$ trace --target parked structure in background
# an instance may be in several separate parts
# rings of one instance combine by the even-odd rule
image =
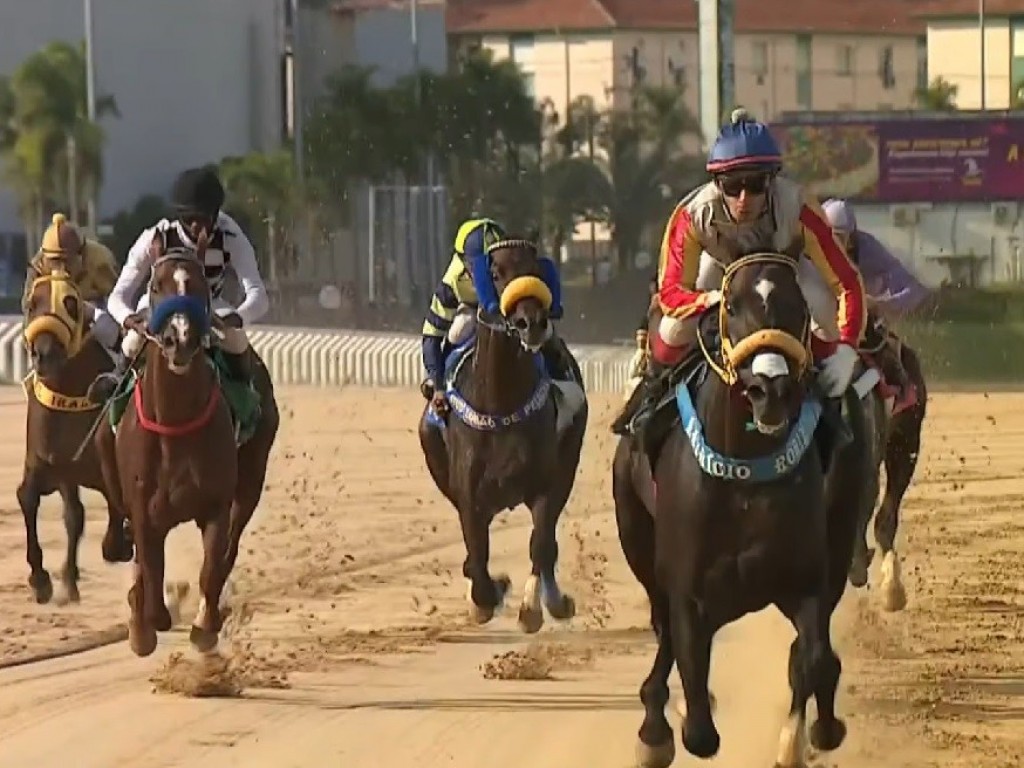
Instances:
[[[984,0],[984,18],[979,15],[979,0],[945,0],[923,10],[920,14],[927,24],[928,75],[930,80],[940,77],[957,88],[955,103],[959,109],[991,109],[1024,108],[1024,4],[1019,0]],[[983,77],[986,84],[983,105],[981,86]],[[982,25],[984,29],[984,48],[982,44]]]
[[[576,96],[591,95],[599,107],[628,105],[632,89],[640,83],[684,87],[692,114],[699,114],[697,4],[689,0],[669,3],[658,0],[448,0],[448,32],[453,48],[482,46],[519,63],[538,101],[550,99],[560,113]],[[836,0],[788,0],[784,3],[761,0],[735,0],[735,100],[768,120],[785,111],[906,109],[915,106],[915,90],[927,82],[925,21],[912,15],[917,7],[901,0],[859,0],[855,3]]]

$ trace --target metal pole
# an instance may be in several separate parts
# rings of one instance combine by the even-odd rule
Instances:
[[[294,158],[296,175],[300,188],[304,190],[305,182],[304,159],[303,107],[301,81],[301,70],[299,62],[300,36],[300,5],[299,0],[290,0],[291,10],[291,54],[292,98]]]
[[[986,110],[986,46],[985,33],[986,29],[985,16],[985,0],[979,0],[978,9],[978,17],[980,40],[980,106],[981,110]]]
[[[87,93],[87,114],[90,122],[96,122],[96,95],[92,4],[92,0],[83,0],[85,36],[86,81]],[[87,221],[90,232],[95,236],[97,232],[97,224],[98,192],[96,179],[90,178],[87,205]]]
[[[368,185],[368,217],[369,221],[368,234],[367,261],[368,272],[367,293],[369,301],[373,304],[376,300],[376,284],[375,253],[376,243],[375,220],[376,215],[375,204],[376,200],[375,189],[374,185]]]
[[[68,185],[68,217],[73,221],[77,221],[78,213],[77,167],[77,151],[76,142],[73,134],[69,134],[66,138]]]

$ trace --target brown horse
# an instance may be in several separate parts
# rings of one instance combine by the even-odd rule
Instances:
[[[880,587],[882,608],[887,611],[900,611],[906,606],[907,596],[901,577],[900,561],[895,546],[901,502],[915,471],[920,450],[921,434],[927,406],[927,387],[918,356],[911,346],[899,339],[880,320],[873,320],[861,351],[863,357],[870,366],[861,372],[854,385],[865,406],[874,471],[861,514],[849,579],[853,587],[864,587],[868,581],[868,570],[876,552],[866,544],[867,529],[874,515],[874,537],[883,554]],[[894,397],[883,392],[875,358],[887,343],[897,352],[911,383],[916,388],[917,398],[909,407],[893,411]],[[883,502],[875,515],[880,489],[880,469],[884,462],[886,479]]]
[[[101,492],[108,505],[108,527],[101,546],[104,560],[113,563],[131,561],[132,544],[125,527],[125,513],[117,494],[108,493],[96,450],[86,450],[76,459],[78,448],[86,438],[99,410],[84,395],[95,376],[114,367],[109,355],[89,331],[91,309],[83,300],[71,277],[61,269],[34,279],[27,293],[23,335],[33,369],[24,382],[27,404],[24,474],[16,493],[26,526],[27,560],[31,570],[29,582],[38,603],[47,603],[53,596],[52,580],[44,565],[37,527],[40,499],[56,491],[61,494],[68,547],[60,578],[68,601],[79,601],[78,547],[84,532],[85,512],[80,496],[80,486]]]
[[[501,299],[501,315],[496,318],[477,312],[475,347],[472,340],[456,348],[449,357],[444,385],[451,416],[437,414],[429,402],[420,420],[419,437],[428,468],[437,487],[458,511],[467,553],[463,568],[468,585],[471,619],[480,624],[488,622],[503,601],[510,584],[507,576],[492,577],[489,572],[489,525],[496,514],[524,503],[531,511],[533,526],[529,547],[532,566],[519,613],[519,627],[526,633],[538,632],[544,620],[541,602],[555,620],[567,620],[575,614],[574,600],[560,590],[555,573],[558,555],[556,525],[573,487],[589,415],[581,375],[567,348],[560,346],[574,381],[552,381],[539,352],[551,332],[549,324],[550,293],[542,281],[535,245],[525,240],[506,240],[493,244],[489,250],[495,286]]]
[[[845,398],[852,438],[843,443],[836,425],[820,422],[824,407],[810,366],[809,339],[810,314],[797,279],[795,261],[778,254],[751,254],[731,263],[725,273],[718,311],[705,314],[696,324],[697,352],[669,374],[669,389],[640,435],[620,438],[613,463],[612,485],[620,542],[629,567],[648,594],[658,647],[650,672],[639,690],[645,713],[639,732],[638,757],[642,768],[666,768],[676,757],[672,730],[665,716],[669,675],[674,664],[681,678],[686,705],[681,737],[687,752],[704,759],[716,755],[720,746],[708,685],[713,639],[718,630],[747,614],[775,604],[797,631],[789,653],[790,712],[781,735],[777,766],[801,768],[806,758],[806,704],[814,696],[818,718],[810,728],[810,741],[818,751],[834,751],[846,737],[846,726],[836,713],[835,698],[842,665],[831,644],[830,619],[843,593],[853,548],[860,494],[868,469],[863,413],[852,391]]]
[[[128,323],[144,335],[143,369],[130,387],[130,401],[114,433],[109,426],[97,432],[105,473],[123,495],[132,524],[136,550],[135,581],[129,593],[129,641],[134,654],[151,655],[157,644],[156,632],[171,629],[172,620],[164,600],[164,544],[170,529],[193,519],[202,532],[204,559],[200,574],[201,603],[189,637],[194,648],[205,655],[216,651],[222,622],[221,594],[237,557],[240,538],[262,494],[268,457],[278,427],[278,414],[266,368],[259,363],[255,380],[260,396],[260,417],[251,436],[239,446],[239,428],[231,404],[224,372],[207,353],[210,337],[218,331],[203,267],[205,238],[196,250],[165,251],[158,235],[150,249],[152,270],[149,288],[149,320],[133,319]],[[119,387],[121,397],[129,390]]]

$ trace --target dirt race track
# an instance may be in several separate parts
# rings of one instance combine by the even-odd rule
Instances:
[[[15,498],[21,463],[23,412],[16,389],[0,392],[0,418],[9,437],[0,449],[0,611],[0,768],[302,767],[628,768],[642,714],[637,692],[653,655],[643,594],[628,572],[616,540],[609,488],[611,398],[595,399],[581,473],[560,529],[562,585],[577,598],[579,613],[567,628],[549,624],[531,640],[523,638],[514,621],[527,570],[528,515],[506,514],[493,524],[492,570],[512,575],[514,592],[503,614],[485,628],[466,627],[461,566],[464,553],[456,518],[427,478],[413,428],[420,402],[416,394],[381,390],[282,390],[284,416],[266,493],[236,570],[228,668],[199,679],[186,651],[187,632],[169,632],[152,658],[137,660],[121,640],[128,566],[107,566],[99,556],[104,512],[89,494],[81,604],[36,606],[29,596],[22,521]],[[1020,766],[1024,747],[1024,518],[1021,514],[1024,395],[941,394],[931,404],[921,465],[905,506],[899,541],[910,602],[903,614],[880,614],[876,593],[848,591],[833,627],[844,666],[839,705],[851,730],[846,745],[814,766],[990,768]],[[736,768],[771,767],[788,698],[785,661],[792,630],[768,611],[725,629],[716,645],[713,677],[723,749],[712,764]],[[199,534],[190,526],[172,536],[168,577],[196,580]],[[64,535],[56,496],[41,509],[47,567],[55,577],[62,563]],[[220,687],[221,698],[190,698],[200,685]],[[675,765],[699,765],[679,747]]]

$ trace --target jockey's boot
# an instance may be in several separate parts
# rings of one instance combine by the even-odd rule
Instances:
[[[667,367],[657,361],[652,356],[648,362],[647,368],[638,389],[641,393],[639,402],[636,406],[623,432],[618,434],[631,434],[635,436],[642,436],[644,430],[654,413],[656,407],[664,393]]]
[[[119,384],[126,374],[129,366],[129,360],[118,346],[114,351],[115,368],[111,371],[102,373],[89,385],[86,395],[90,402],[97,405],[105,404],[114,394]]]
[[[230,375],[236,382],[252,386],[254,369],[252,355],[249,347],[245,351],[239,354],[233,354],[222,350],[223,357]]]

